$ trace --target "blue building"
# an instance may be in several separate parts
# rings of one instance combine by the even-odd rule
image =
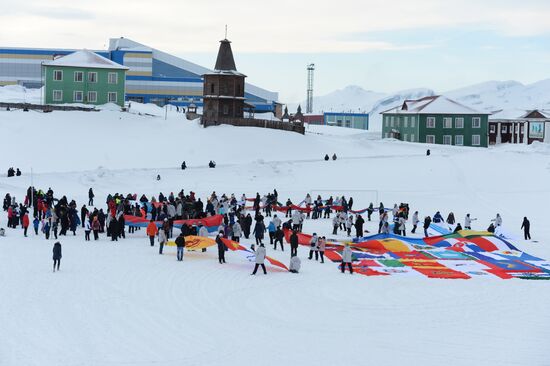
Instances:
[[[325,112],[323,116],[325,125],[351,128],[368,130],[369,122],[369,115],[366,113],[347,113],[329,112]]]
[[[110,39],[108,50],[92,50],[96,53],[129,68],[126,77],[126,100],[144,103],[154,103],[161,106],[168,103],[181,106],[186,106],[192,103],[199,107],[202,107],[203,80],[202,75],[212,72],[209,68],[203,67],[183,59],[125,38]],[[0,48],[0,86],[5,85],[18,84],[30,88],[40,88],[43,84],[42,63],[76,51],[69,49],[48,49]],[[247,83],[245,87],[246,93],[246,102],[254,106],[254,113],[263,113],[272,112],[280,115],[280,105],[277,101],[279,94]]]

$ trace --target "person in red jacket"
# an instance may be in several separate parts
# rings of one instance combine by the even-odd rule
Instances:
[[[147,227],[146,232],[150,239],[150,242],[151,246],[154,246],[155,236],[157,235],[158,231],[158,229],[154,221],[152,220],[150,220],[150,222]]]
[[[24,230],[24,236],[27,237],[27,231],[30,223],[29,220],[28,214],[25,214],[23,217],[22,222],[22,226]]]

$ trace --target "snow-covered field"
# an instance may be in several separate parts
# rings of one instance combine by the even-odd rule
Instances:
[[[337,264],[310,262],[301,247],[302,271],[296,276],[268,266],[269,275],[249,276],[253,265],[238,253],[228,252],[226,265],[218,265],[215,252],[187,252],[183,264],[176,261],[174,248],[168,248],[164,256],[149,246],[143,229],[114,245],[103,236],[99,242],[84,242],[82,232],[62,238],[63,256],[60,273],[51,274],[51,252],[53,241],[7,229],[7,236],[0,239],[0,365],[317,365],[370,364],[389,365],[549,365],[550,314],[547,309],[550,293],[548,281],[505,280],[482,278],[467,280],[437,280],[418,277],[368,277],[338,273]],[[0,112],[0,130],[4,139],[0,147],[0,171],[12,166],[22,168],[22,177],[0,178],[0,195],[10,192],[21,200],[31,181],[32,166],[34,185],[76,199],[79,207],[86,201],[88,188],[93,187],[100,205],[109,192],[154,194],[194,190],[201,198],[212,192],[251,196],[277,189],[281,198],[300,202],[306,193],[353,196],[358,209],[379,198],[387,206],[406,201],[423,217],[439,210],[445,215],[452,210],[461,222],[467,212],[478,218],[473,229],[485,229],[498,211],[503,217],[505,230],[518,238],[515,243],[528,253],[550,260],[550,229],[545,208],[550,206],[550,149],[547,145],[507,146],[485,149],[431,146],[432,156],[425,156],[426,145],[378,139],[376,135],[333,127],[310,126],[305,136],[279,131],[223,126],[204,129],[171,110],[166,121],[161,109],[155,117],[106,110],[99,112]],[[331,233],[329,220],[306,221],[304,232]],[[534,242],[522,241],[520,227],[523,216],[530,217]],[[288,264],[289,251],[275,252],[268,245],[268,254]],[[324,154],[337,154],[339,160],[324,162]],[[206,167],[211,158],[219,164],[214,170]],[[178,169],[183,159],[190,168],[184,171]],[[0,215],[0,227],[6,227],[6,215]],[[373,232],[375,222],[366,225]]]

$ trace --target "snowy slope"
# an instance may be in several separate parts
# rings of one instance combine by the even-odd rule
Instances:
[[[550,78],[531,84],[525,85],[515,81],[489,81],[449,91],[439,91],[423,88],[387,93],[382,93],[371,91],[367,91],[358,86],[349,86],[323,96],[314,97],[314,112],[319,113],[326,111],[342,111],[346,112],[369,111],[370,119],[370,130],[381,131],[381,117],[378,113],[401,104],[405,99],[416,99],[428,96],[442,94],[465,105],[480,111],[489,113],[500,110],[513,110],[550,109]],[[297,104],[293,103],[289,105],[289,111],[294,111]],[[302,104],[304,108],[305,100]]]
[[[297,276],[268,267],[268,276],[249,276],[253,265],[238,253],[228,252],[226,266],[217,264],[215,251],[186,253],[184,263],[176,262],[174,248],[167,248],[164,256],[158,255],[158,247],[150,248],[143,229],[114,244],[102,236],[100,242],[84,242],[81,229],[76,237],[62,238],[63,256],[60,273],[50,273],[52,241],[10,229],[0,241],[0,366],[145,364],[166,365],[315,365],[368,364],[401,365],[419,361],[424,365],[547,365],[550,316],[546,308],[550,297],[547,281],[493,280],[431,280],[420,277],[366,277],[339,274],[336,264],[307,261],[307,248],[300,248],[302,271]],[[171,111],[167,119],[112,111],[34,113],[0,111],[0,129],[9,139],[0,146],[0,170],[12,165],[23,168],[23,177],[0,177],[0,195],[10,192],[20,200],[30,182],[28,167],[34,167],[34,184],[78,200],[79,207],[87,198],[88,187],[94,187],[100,208],[107,193],[122,192],[153,194],[194,190],[202,199],[213,191],[252,195],[277,189],[281,196],[298,202],[308,193],[353,196],[358,208],[378,198],[388,206],[396,202],[407,202],[422,215],[453,210],[460,221],[467,212],[478,218],[473,228],[484,230],[497,211],[503,216],[505,230],[521,238],[520,225],[524,214],[530,217],[535,242],[515,241],[527,253],[550,259],[550,231],[545,213],[535,207],[550,207],[549,145],[536,144],[481,149],[461,147],[430,146],[433,155],[425,157],[426,145],[375,139],[371,133],[324,126],[309,126],[306,136],[262,129],[222,126],[205,129]],[[330,235],[331,220],[306,221],[304,231]],[[283,254],[268,247],[268,254],[288,264],[288,246]],[[325,152],[338,154],[338,160],[326,162],[321,159]],[[216,169],[208,169],[205,164],[214,157],[218,162]],[[177,166],[185,158],[190,168],[182,172]],[[365,228],[374,232],[377,222],[368,222]],[[0,226],[5,228],[6,214],[0,215]]]

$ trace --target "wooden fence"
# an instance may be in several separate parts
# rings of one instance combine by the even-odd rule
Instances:
[[[44,112],[50,112],[55,110],[62,111],[99,111],[92,107],[69,106],[59,105],[45,105],[26,103],[16,103],[0,102],[0,107],[8,109],[15,109],[40,110]]]
[[[206,120],[203,118],[201,122],[204,127],[214,126],[218,125],[225,124],[241,127],[255,127],[272,129],[281,130],[300,133],[301,135],[305,134],[305,126],[301,123],[294,123],[268,120],[248,118],[219,118],[215,121],[210,120]]]

